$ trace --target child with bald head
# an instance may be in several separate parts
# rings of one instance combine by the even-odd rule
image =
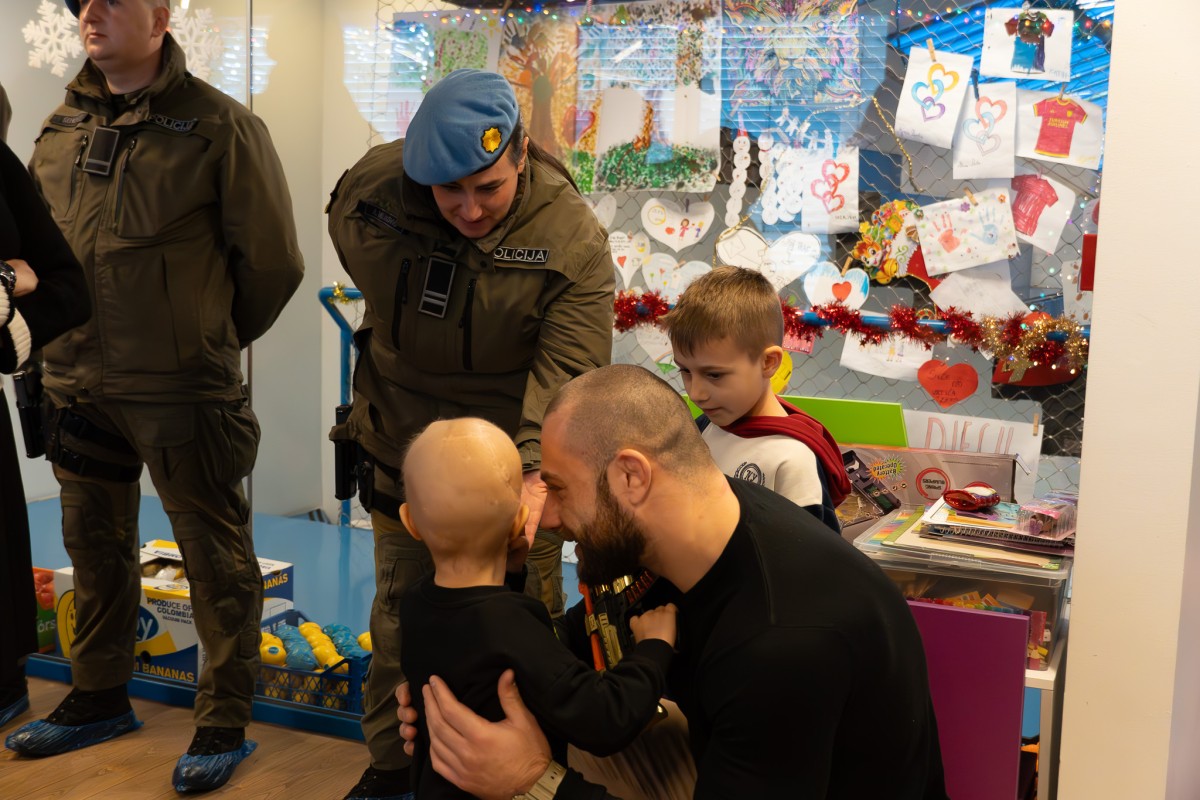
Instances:
[[[428,545],[435,572],[405,592],[401,606],[401,626],[405,633],[400,659],[419,714],[412,777],[417,799],[470,797],[436,773],[430,764],[421,687],[435,674],[467,705],[493,722],[504,718],[496,688],[501,674],[511,667],[522,695],[550,741],[556,759],[565,764],[567,743],[600,756],[625,748],[652,719],[663,690],[675,639],[675,606],[656,609],[630,621],[637,643],[615,668],[600,673],[559,643],[544,605],[505,584],[510,552],[520,559],[527,547],[523,526],[529,511],[521,501],[521,460],[509,436],[483,419],[465,418],[433,422],[411,444],[402,467],[408,500],[400,509],[401,520],[412,536]]]

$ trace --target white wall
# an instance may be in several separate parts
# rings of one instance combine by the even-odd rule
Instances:
[[[1200,798],[1200,733],[1197,726],[1197,682],[1200,678],[1200,608],[1195,587],[1200,579],[1200,496],[1195,463],[1200,385],[1200,322],[1192,291],[1172,291],[1188,274],[1178,236],[1196,228],[1193,198],[1200,183],[1200,153],[1180,133],[1200,126],[1200,87],[1191,79],[1200,9],[1193,0],[1161,0],[1152,7],[1125,0],[1116,5],[1101,229],[1082,465],[1080,531],[1068,656],[1059,797],[1069,799]],[[1155,398],[1145,405],[1131,405],[1131,385],[1139,398]]]
[[[254,510],[259,513],[294,514],[322,506],[320,449],[324,451],[322,386],[325,379],[319,354],[324,321],[316,298],[323,281],[322,266],[324,231],[320,214],[328,191],[323,186],[321,163],[322,90],[326,63],[323,50],[324,6],[321,0],[254,0],[253,26],[267,29],[267,56],[275,61],[265,91],[252,97],[252,110],[266,122],[286,173],[306,268],[304,280],[272,330],[252,347],[250,373],[253,402],[263,433],[252,485]]]

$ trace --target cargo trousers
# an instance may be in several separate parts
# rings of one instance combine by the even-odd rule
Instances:
[[[138,517],[141,487],[136,479],[127,482],[98,477],[89,462],[136,468],[144,464],[167,515],[182,556],[189,585],[196,632],[208,660],[200,669],[193,716],[197,726],[245,727],[249,723],[259,660],[262,578],[252,541],[251,510],[241,484],[254,467],[260,435],[259,423],[246,400],[189,404],[163,404],[117,401],[81,402],[47,391],[58,412],[66,408],[102,433],[90,438],[58,429],[58,445],[83,458],[72,462],[82,474],[55,464],[54,473],[60,484],[64,543],[75,572],[75,632],[70,654],[75,688],[92,692],[128,683],[137,657],[150,661],[150,654],[137,654],[140,586]],[[129,449],[110,447],[114,434],[124,440]]]
[[[370,630],[373,651],[365,688],[362,728],[371,757],[371,765],[377,769],[396,770],[409,766],[412,760],[403,750],[403,741],[399,734],[395,688],[405,680],[401,664],[402,631],[400,624],[400,601],[406,589],[434,570],[432,560],[425,544],[412,538],[399,520],[376,509],[371,514],[375,545],[376,591],[370,614]],[[538,530],[526,561],[528,573],[524,594],[539,598],[547,607],[552,618],[563,615],[565,600],[562,587],[562,539],[551,532]],[[374,469],[375,490],[394,498],[404,498],[403,485],[383,471]]]

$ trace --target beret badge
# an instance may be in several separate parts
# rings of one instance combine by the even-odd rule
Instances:
[[[502,139],[502,135],[499,129],[493,126],[485,131],[481,138],[481,144],[484,150],[489,153],[494,153],[500,146]]]

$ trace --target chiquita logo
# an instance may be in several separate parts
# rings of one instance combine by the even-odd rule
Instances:
[[[149,641],[159,634],[159,624],[156,618],[143,606],[139,606],[137,626],[137,641],[142,642]]]

